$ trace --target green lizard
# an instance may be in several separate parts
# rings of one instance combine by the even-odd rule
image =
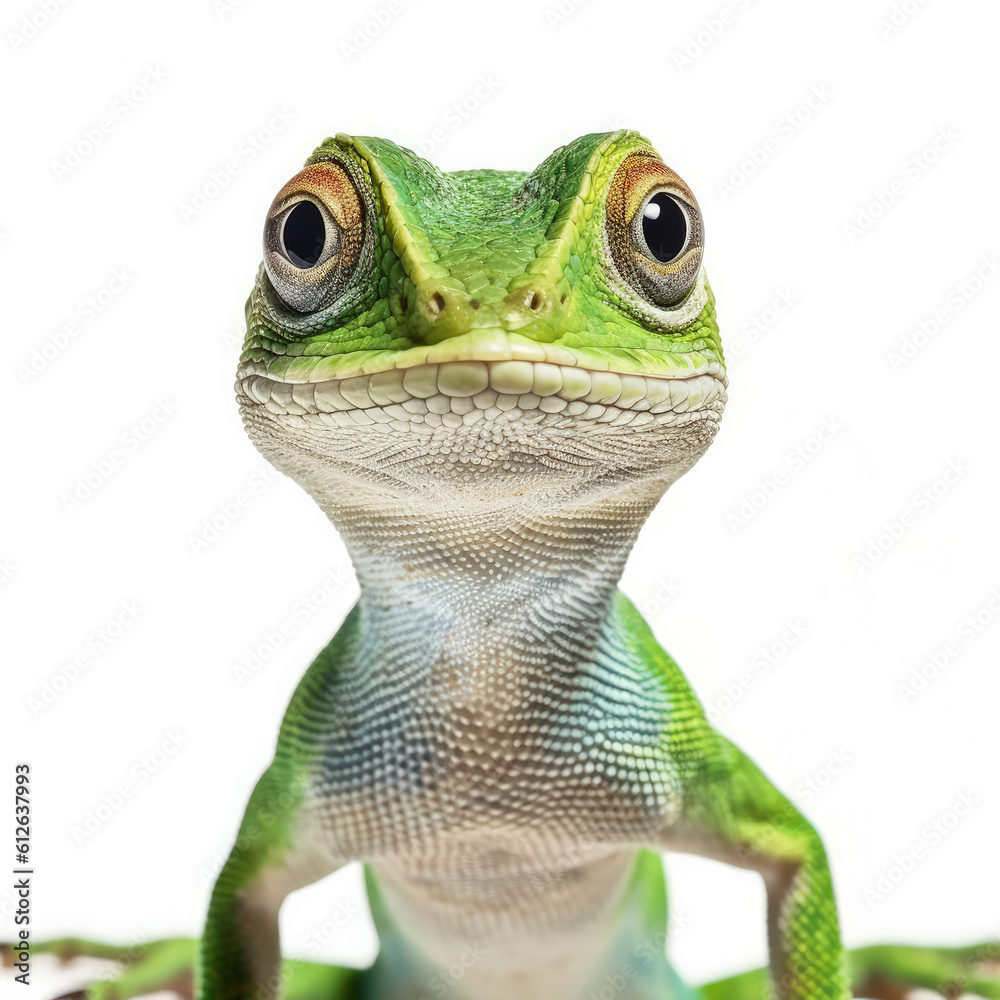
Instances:
[[[299,684],[282,724],[275,757],[250,798],[240,835],[212,894],[197,976],[203,1000],[336,1000],[340,998],[491,1000],[660,1000],[688,998],[739,1000],[767,995],[764,970],[694,991],[683,984],[665,959],[666,896],[658,851],[691,852],[757,870],[766,884],[772,995],[787,1000],[842,1000],[855,986],[869,996],[901,997],[912,984],[1000,997],[995,951],[876,948],[845,956],[825,849],[811,826],[745,755],[712,728],[684,676],[616,585],[638,531],[667,488],[702,456],[720,424],[727,384],[713,295],[702,264],[704,224],[694,193],[642,137],[625,131],[583,137],[556,151],[531,174],[483,169],[446,174],[388,140],[342,136],[326,140],[276,197],[264,223],[264,259],[250,301],[236,389],[245,426],[262,455],[306,489],[342,534],[362,586],[360,600]],[[363,860],[381,951],[367,971],[280,959],[277,912],[286,895],[356,860]],[[185,939],[150,944],[116,981],[93,984],[88,998],[119,998],[190,983],[196,943]],[[61,954],[115,955],[113,947],[66,939],[46,946]]]

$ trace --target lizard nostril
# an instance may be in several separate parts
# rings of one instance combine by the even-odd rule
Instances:
[[[512,323],[519,324],[534,321],[529,314],[540,316],[547,315],[556,299],[556,290],[543,280],[536,280],[514,287],[504,299],[504,305],[508,319]]]
[[[470,299],[469,303],[470,307],[474,310],[478,310],[481,305],[480,301],[476,299]]]
[[[446,302],[443,296],[439,292],[435,292],[428,300],[427,305],[427,309],[431,316],[436,317],[441,315],[445,308]]]

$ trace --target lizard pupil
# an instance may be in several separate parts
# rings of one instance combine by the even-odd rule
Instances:
[[[305,269],[313,267],[320,258],[326,239],[326,229],[322,214],[315,204],[309,201],[301,201],[286,216],[282,232],[282,241],[284,250],[289,260],[298,268]]]
[[[642,230],[646,243],[652,256],[661,263],[670,262],[679,256],[687,243],[688,233],[688,222],[686,213],[677,201],[668,194],[662,192],[655,195],[646,205],[643,213]]]

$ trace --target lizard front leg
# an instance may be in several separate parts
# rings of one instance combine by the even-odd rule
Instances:
[[[659,684],[663,725],[659,739],[659,764],[663,786],[673,786],[678,793],[674,808],[661,820],[654,842],[641,846],[692,853],[759,871],[767,889],[771,978],[778,1000],[847,1000],[851,995],[831,878],[823,845],[810,824],[743,753],[713,730],[681,670],[657,642],[639,612],[620,594],[608,624],[607,641],[620,659],[633,665]]]
[[[713,733],[714,745],[709,745],[694,778],[685,790],[682,815],[661,846],[709,857],[758,871],[764,879],[767,895],[770,968],[775,995],[782,1000],[843,1000],[852,996],[826,852],[815,830],[744,754],[722,737]]]
[[[336,699],[331,692],[339,671],[357,644],[359,614],[355,607],[331,642],[322,650],[299,683],[284,716],[273,761],[258,782],[250,798],[235,845],[214,887],[202,944],[199,997],[203,1000],[276,1000],[284,991],[282,965],[278,931],[278,912],[286,895],[337,870],[353,858],[340,856],[318,816],[310,793],[324,737],[336,716]]]
[[[312,821],[305,801],[303,780],[283,758],[281,745],[275,761],[259,781],[251,797],[235,845],[214,886],[202,943],[199,997],[203,1000],[276,1000],[285,991],[278,928],[278,913],[286,895],[335,871],[347,862],[332,855]]]

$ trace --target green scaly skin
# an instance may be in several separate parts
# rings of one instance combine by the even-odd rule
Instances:
[[[947,991],[956,981],[987,997],[1000,997],[989,952],[870,949],[848,959],[842,948],[831,878],[822,842],[807,821],[744,755],[711,727],[683,675],[615,584],[639,529],[665,490],[695,462],[712,440],[725,399],[724,363],[712,292],[701,265],[700,216],[693,196],[640,135],[619,132],[581,137],[530,173],[481,170],[447,175],[387,140],[341,136],[326,141],[274,201],[265,230],[265,262],[247,306],[247,335],[236,385],[244,421],[261,453],[313,495],[346,540],[362,586],[359,603],[301,681],[282,724],[275,758],[250,799],[237,843],[216,884],[201,945],[200,994],[205,1000],[356,997],[411,1000],[438,992],[463,943],[476,949],[460,979],[446,987],[452,1000],[519,997],[570,1000],[611,992],[623,1000],[760,997],[768,989],[783,1000],[843,1000],[854,986],[887,998],[914,984]],[[667,903],[658,851],[694,852],[761,872],[767,888],[771,969],[696,990],[684,986],[663,957]],[[382,952],[370,971],[280,959],[276,917],[284,896],[354,860],[363,860]],[[191,970],[193,941],[154,944],[115,981],[91,986],[87,997],[125,999]],[[642,211],[655,191],[668,192],[687,214],[687,242],[671,261],[650,251]],[[292,211],[304,199],[323,217],[315,264],[289,253]],[[109,947],[65,940],[48,946],[62,955],[107,953]]]

